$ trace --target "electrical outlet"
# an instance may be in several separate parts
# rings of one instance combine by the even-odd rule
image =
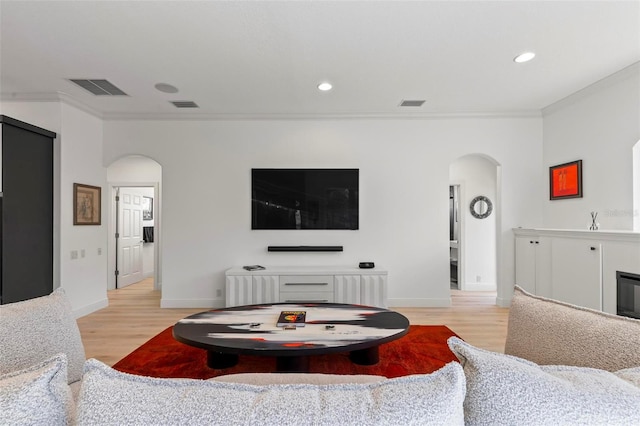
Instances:
[[[217,289],[216,292],[216,297],[222,297],[222,291],[221,289]]]
[[[102,254],[102,248],[98,248],[97,250],[97,254],[100,255]]]
[[[476,276],[476,282],[479,283],[481,282],[481,276],[477,275],[479,276]]]
[[[71,253],[71,259],[73,260],[78,259],[78,251],[76,250],[72,250]]]
[[[84,258],[86,255],[86,251],[85,249],[81,249],[80,254],[81,258]]]

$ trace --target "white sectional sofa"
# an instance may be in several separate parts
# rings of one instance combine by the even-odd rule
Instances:
[[[506,355],[476,348],[457,338],[451,338],[447,343],[461,362],[452,362],[434,373],[389,379],[377,376],[345,376],[314,374],[236,374],[206,380],[153,378],[121,373],[94,359],[86,361],[78,329],[63,291],[59,289],[49,296],[0,307],[0,424],[25,425],[94,425],[159,424],[290,425],[499,424],[621,424],[640,425],[640,321],[601,313],[533,296],[516,287],[509,322]]]

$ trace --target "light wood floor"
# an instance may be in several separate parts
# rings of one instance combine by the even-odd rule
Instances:
[[[87,358],[95,358],[111,366],[155,335],[184,317],[205,310],[201,308],[187,309],[160,309],[160,292],[153,289],[153,279],[148,279],[122,289],[108,291],[109,306],[92,314],[79,318],[78,322],[86,352]],[[445,325],[455,332],[466,341],[475,346],[503,353],[506,334],[508,309],[495,306],[495,293],[487,292],[464,292],[452,290],[452,306],[445,308],[390,308],[403,314],[409,319],[411,324],[424,325]]]

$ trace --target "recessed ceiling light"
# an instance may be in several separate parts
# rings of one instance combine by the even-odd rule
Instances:
[[[514,58],[514,62],[518,63],[522,63],[527,62],[531,60],[536,56],[535,53],[531,52],[526,52],[519,55]]]
[[[317,86],[320,91],[328,91],[332,89],[332,84],[327,82],[322,82]]]
[[[176,93],[179,91],[176,87],[166,83],[156,83],[154,87],[158,90],[165,93]]]

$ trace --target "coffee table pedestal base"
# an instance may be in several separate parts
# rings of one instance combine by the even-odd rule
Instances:
[[[360,350],[352,351],[349,356],[351,361],[355,364],[362,365],[376,365],[379,361],[379,350],[378,346]]]
[[[309,370],[309,357],[305,356],[294,356],[288,357],[276,357],[276,372],[307,373]]]
[[[231,354],[213,351],[207,351],[207,367],[214,369],[222,369],[229,368],[235,366],[238,362],[238,354]]]
[[[305,373],[309,371],[309,356],[293,356],[285,357],[276,357],[276,372],[288,372]],[[223,369],[232,367],[237,365],[239,358],[237,354],[231,354],[213,351],[207,351],[207,364],[209,368],[216,369]],[[378,347],[364,349],[350,352],[349,358],[354,364],[363,365],[376,365],[379,361],[379,352]]]

